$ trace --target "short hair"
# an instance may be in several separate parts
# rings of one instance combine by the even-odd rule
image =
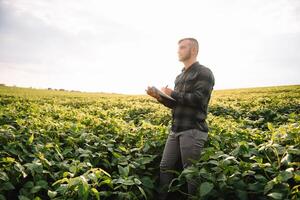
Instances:
[[[199,50],[199,46],[198,41],[194,38],[182,38],[184,39],[180,39],[178,42],[179,45],[182,41],[187,40],[191,41],[192,45],[195,46],[196,50],[196,56],[198,54]]]

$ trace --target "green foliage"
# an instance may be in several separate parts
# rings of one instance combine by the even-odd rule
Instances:
[[[144,96],[114,95],[25,89],[0,86],[0,199],[57,199],[155,199],[154,194],[158,184],[159,164],[167,136],[171,118],[170,111],[151,98]],[[300,86],[287,86],[253,89],[214,91],[207,120],[210,128],[209,139],[199,160],[195,160],[193,165],[181,171],[174,171],[174,178],[169,186],[169,190],[187,195],[182,189],[186,182],[192,180],[198,185],[197,195],[191,198],[198,199],[299,199],[300,181],[300,151],[299,147],[300,141]]]

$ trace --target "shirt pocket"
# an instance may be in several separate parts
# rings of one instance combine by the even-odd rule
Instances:
[[[176,77],[174,90],[178,92],[184,92],[183,88],[184,86],[184,79],[183,81],[184,76],[183,76],[184,74],[182,73]]]
[[[196,73],[192,74],[189,75],[189,77],[188,75],[184,81],[184,87],[183,87],[185,92],[193,92],[195,83],[197,82],[198,78],[198,74]]]

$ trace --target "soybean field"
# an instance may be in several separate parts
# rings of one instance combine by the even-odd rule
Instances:
[[[128,95],[59,91],[0,86],[0,200],[36,200],[47,199],[60,200],[91,199],[116,200],[155,199],[159,178],[159,164],[171,123],[171,110],[158,103],[155,99],[145,95]],[[199,159],[190,167],[183,170],[180,164],[173,172],[174,178],[169,186],[170,195],[173,195],[172,199],[187,199],[186,180],[192,179],[198,182],[197,196],[191,198],[207,200],[213,199],[222,200],[240,199],[244,200],[291,199],[295,200],[300,198],[300,84],[290,86],[283,86],[213,91],[207,121],[209,125],[209,138]]]

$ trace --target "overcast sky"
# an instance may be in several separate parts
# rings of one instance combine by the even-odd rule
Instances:
[[[174,78],[181,72],[183,64],[178,61],[177,54],[177,41],[184,37],[194,37],[199,40],[200,48],[198,61],[212,70],[216,80],[215,89],[237,88],[278,85],[300,84],[300,0],[197,0],[193,1],[157,0],[146,1],[138,0],[112,0],[108,1],[88,0],[0,0],[0,83],[25,87],[48,88],[61,88],[88,91],[111,92],[133,94],[143,94],[145,89],[149,85],[174,87]]]

